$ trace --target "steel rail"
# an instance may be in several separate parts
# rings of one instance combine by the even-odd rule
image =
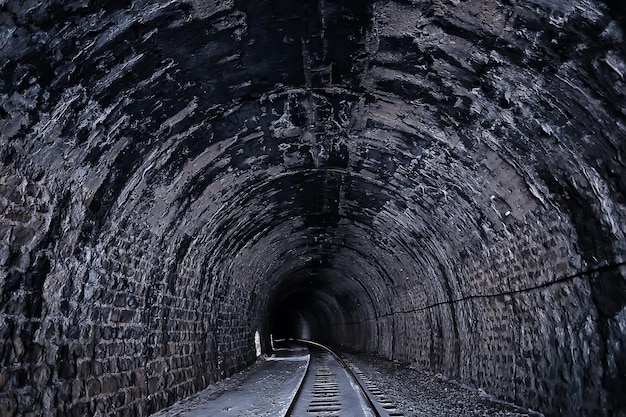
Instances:
[[[301,339],[290,339],[291,341],[318,348],[331,354],[348,375],[356,384],[360,392],[358,394],[365,400],[367,405],[373,413],[375,417],[383,417],[379,411],[375,401],[371,397],[367,390],[363,385],[359,377],[357,377],[348,365],[338,354],[328,347],[313,341]],[[289,417],[293,411],[300,398],[304,384],[310,370],[310,360],[301,382],[285,415],[285,417]]]
[[[306,380],[310,371],[311,365],[311,357],[309,352],[309,358],[307,362],[303,377],[302,377],[293,397],[293,398],[288,407],[284,416],[284,417],[288,417],[292,415],[295,406],[300,398],[303,387]]]

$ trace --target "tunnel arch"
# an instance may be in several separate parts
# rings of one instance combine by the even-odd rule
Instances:
[[[284,303],[284,311],[307,316],[325,310],[321,320],[306,319],[321,339],[351,350],[382,355],[479,387],[498,397],[551,415],[623,416],[626,274],[626,157],[624,7],[617,2],[594,0],[503,2],[371,0],[243,1],[114,1],[102,6],[92,2],[41,1],[38,5],[9,0],[0,5],[0,375],[0,414],[147,415],[238,371],[255,361],[257,330],[267,353],[277,310],[292,294],[302,294],[302,308]]]

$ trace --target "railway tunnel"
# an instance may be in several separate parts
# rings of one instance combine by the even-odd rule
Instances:
[[[478,387],[499,398],[555,416],[626,416],[626,362],[626,131],[624,7],[620,1],[580,0],[368,0],[216,0],[72,2],[2,0],[0,10],[0,416],[145,416],[236,372],[256,361],[255,332],[268,353],[272,337],[307,337],[352,351],[377,354]]]

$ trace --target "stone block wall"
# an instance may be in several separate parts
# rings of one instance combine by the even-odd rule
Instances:
[[[201,389],[211,382],[228,376],[256,360],[253,333],[247,320],[239,314],[240,294],[219,305],[198,290],[199,281],[205,279],[189,261],[176,265],[176,253],[169,253],[167,245],[143,227],[130,221],[115,223],[107,241],[78,247],[64,259],[57,254],[67,241],[58,233],[70,210],[80,210],[79,206],[63,211],[45,186],[16,175],[3,177],[0,183],[1,202],[6,214],[0,223],[2,235],[0,346],[0,416],[136,416],[149,414]],[[47,257],[57,258],[51,263]]]
[[[397,301],[391,312],[368,320],[368,327],[379,331],[374,340],[356,339],[353,347],[358,350],[374,352],[427,371],[436,372],[485,391],[499,398],[552,415],[582,415],[619,416],[626,408],[621,391],[623,387],[624,357],[626,342],[624,330],[626,267],[617,261],[612,265],[590,267],[583,259],[584,253],[572,237],[576,234],[566,218],[554,218],[552,223],[527,222],[527,227],[487,248],[473,248],[467,245],[464,250],[475,251],[470,257],[459,256],[447,276],[417,275],[401,285],[415,285],[414,290],[399,289],[398,295],[388,295]],[[407,297],[407,292],[420,291],[418,281],[426,279],[441,280],[440,293],[432,292],[426,299]],[[341,325],[336,335],[349,334],[364,323]],[[551,229],[550,235],[543,233],[542,228]]]

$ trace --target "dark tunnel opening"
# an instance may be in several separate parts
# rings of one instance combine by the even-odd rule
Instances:
[[[349,347],[358,350],[363,338],[373,332],[366,320],[373,315],[374,307],[371,303],[370,289],[365,287],[355,279],[335,270],[314,268],[306,271],[298,271],[295,277],[284,278],[281,283],[276,286],[267,303],[267,331],[265,335],[266,340],[288,339],[292,338],[310,340],[329,345]]]
[[[289,339],[324,340],[323,331],[330,326],[329,320],[330,320],[322,300],[323,295],[314,290],[306,289],[295,289],[293,292],[283,297],[271,311],[270,320],[270,333],[273,340],[282,339]]]
[[[300,277],[296,278],[286,279],[283,285],[279,285],[271,297],[268,305],[269,323],[269,333],[274,340],[279,339],[294,338],[326,342],[330,341],[331,329],[342,322],[342,312],[332,294],[333,289],[329,283],[320,278],[319,274],[311,271],[299,271]]]

